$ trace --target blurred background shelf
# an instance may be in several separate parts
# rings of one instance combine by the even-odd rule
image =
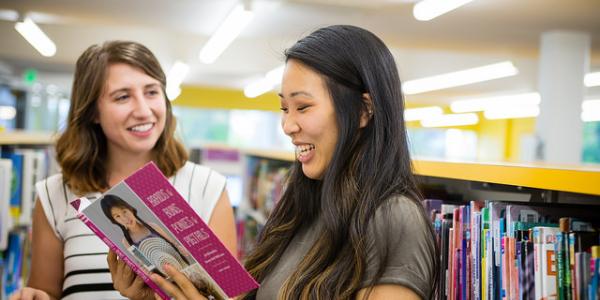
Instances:
[[[0,145],[50,145],[55,141],[56,137],[54,133],[41,131],[24,131],[19,130],[15,131],[10,131],[0,132]]]

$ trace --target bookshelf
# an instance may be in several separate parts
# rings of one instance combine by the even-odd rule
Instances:
[[[53,133],[40,131],[35,132],[18,130],[19,131],[12,131],[0,132],[0,146],[41,146],[51,145],[55,140],[55,136]]]
[[[600,166],[567,166],[542,164],[488,163],[415,159],[412,164],[425,197],[424,206],[432,218],[441,252],[440,286],[442,292],[435,299],[540,299],[538,293],[546,297],[555,293],[572,295],[554,299],[598,299],[581,297],[580,292],[586,292],[589,288],[582,286],[580,273],[590,266],[590,258],[600,267],[600,247],[590,248],[589,239],[586,246],[573,246],[573,239],[584,239],[593,236],[591,246],[600,244],[598,231],[600,211]],[[268,216],[269,208],[274,206],[282,191],[268,191],[269,187],[275,189],[280,182],[261,182],[280,178],[272,175],[274,169],[289,167],[294,159],[294,153],[271,151],[249,150],[244,152],[246,163],[245,192],[238,214],[241,256],[253,247],[257,235]],[[581,233],[576,224],[590,224],[591,232]],[[560,217],[560,223],[569,222],[570,229],[561,231],[558,227]],[[256,197],[266,198],[257,202]],[[589,267],[588,274],[595,269]]]
[[[0,132],[0,279],[3,283],[0,293],[0,299],[6,296],[16,289],[23,286],[29,275],[31,239],[30,233],[31,219],[35,196],[34,183],[58,171],[58,167],[54,160],[53,144],[55,140],[55,134],[48,132],[16,131]]]

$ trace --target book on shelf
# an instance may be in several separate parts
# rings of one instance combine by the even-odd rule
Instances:
[[[93,201],[86,198],[79,198],[71,203],[78,213],[78,217],[97,235],[152,288],[164,299],[169,298],[149,277],[152,272],[166,277],[163,267],[166,263],[185,274],[200,291],[214,296],[218,299],[227,299],[257,288],[258,284],[228,250],[207,225],[194,211],[153,163],[149,163]]]
[[[0,251],[5,250],[8,244],[8,233],[12,227],[12,220],[10,212],[10,199],[11,193],[12,171],[12,160],[8,159],[0,159]]]

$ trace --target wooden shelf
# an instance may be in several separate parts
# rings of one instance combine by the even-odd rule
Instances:
[[[0,145],[49,145],[54,143],[56,137],[54,133],[48,132],[41,132],[19,131],[8,131],[4,132],[0,132]]]
[[[596,195],[600,195],[600,167],[566,167],[547,165],[541,165],[511,164],[505,163],[499,164],[481,163],[437,161],[423,160],[414,160],[413,163],[417,175],[472,181],[495,183],[500,184],[535,188],[547,190],[560,191]]]
[[[492,183],[541,189],[545,190],[560,191],[593,195],[600,195],[600,166],[561,166],[545,164],[527,164],[464,162],[421,160],[413,160],[416,175],[462,180]],[[278,151],[246,150],[242,151],[249,155],[287,161],[294,161],[294,156],[293,152]]]
[[[295,156],[293,152],[285,151],[266,150],[252,149],[241,149],[242,153],[249,155],[258,157],[262,157],[270,159],[274,159],[284,161],[288,161],[292,162],[295,160]]]

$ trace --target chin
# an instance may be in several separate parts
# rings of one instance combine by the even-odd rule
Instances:
[[[323,176],[323,173],[321,172],[316,172],[312,170],[307,169],[303,167],[303,172],[305,176],[311,179],[316,180],[321,180]]]

